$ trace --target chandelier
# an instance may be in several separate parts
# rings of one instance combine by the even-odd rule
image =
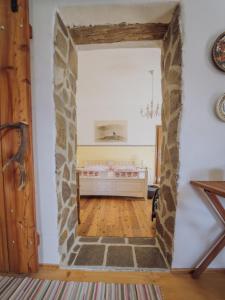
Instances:
[[[141,116],[147,118],[147,119],[157,117],[160,115],[160,107],[159,103],[154,104],[154,70],[150,70],[149,72],[151,76],[152,85],[152,89],[151,102],[146,105],[145,107],[140,109],[140,112]]]

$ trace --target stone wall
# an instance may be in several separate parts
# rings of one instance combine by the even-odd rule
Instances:
[[[61,264],[67,265],[75,243],[77,220],[76,191],[76,165],[75,167],[76,157],[76,102],[75,98],[77,73],[77,55],[75,47],[68,31],[57,13],[54,31],[54,45],[55,49],[54,56],[54,96],[56,119],[56,146],[55,150],[56,166],[56,182],[57,188],[58,210],[59,249],[61,260]]]
[[[58,15],[56,17],[54,36],[55,51],[54,56],[54,96],[56,116],[56,176],[58,207],[59,251],[61,259],[60,264],[65,266],[82,265],[84,260],[89,266],[94,264],[88,261],[90,253],[101,252],[99,263],[94,265],[105,266],[113,266],[115,260],[115,266],[123,267],[117,252],[123,251],[125,258],[129,253],[130,261],[129,267],[150,268],[160,266],[165,266],[158,250],[158,244],[167,264],[171,266],[173,251],[173,242],[177,192],[177,183],[179,167],[179,129],[181,106],[181,82],[182,46],[179,22],[180,10],[178,6],[164,38],[162,49],[162,82],[163,96],[162,119],[163,135],[161,181],[161,192],[156,225],[157,241],[147,239],[148,243],[139,247],[128,240],[119,241],[98,237],[94,239],[76,237],[77,219],[76,190],[76,102],[75,98],[77,73],[77,53],[69,32]],[[139,265],[138,260],[141,256],[145,257]],[[155,266],[151,265],[154,260],[159,261]]]
[[[163,41],[162,48],[162,85],[163,95],[162,118],[162,128],[163,132],[162,153],[161,176],[161,190],[156,226],[158,242],[165,257],[170,266],[172,262],[174,229],[175,221],[175,216],[177,201],[177,184],[179,168],[179,129],[181,109],[181,76],[182,54],[182,45],[180,27],[180,7],[178,6],[175,11],[173,17]]]

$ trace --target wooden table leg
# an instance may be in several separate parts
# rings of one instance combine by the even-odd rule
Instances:
[[[208,266],[219,253],[225,246],[225,231],[222,235],[215,244],[216,245],[213,245],[207,253],[206,255],[200,263],[195,269],[192,273],[192,277],[195,279],[199,278],[199,277],[201,274]]]
[[[222,222],[225,224],[225,210],[218,197],[213,193],[206,190],[204,190],[204,191],[208,197],[211,201],[210,202],[213,206],[215,211],[216,211]]]
[[[191,181],[191,184],[203,190],[211,206],[224,225],[224,230],[219,239],[214,243],[198,265],[197,265],[195,269],[192,273],[192,277],[194,278],[198,278],[201,274],[208,266],[213,260],[222,250],[225,246],[225,209],[220,200],[218,196],[225,198],[225,181]]]

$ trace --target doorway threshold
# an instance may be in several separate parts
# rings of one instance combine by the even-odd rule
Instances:
[[[126,238],[118,237],[84,237],[78,236],[76,239],[76,244],[66,263],[68,264],[60,264],[61,268],[93,270],[120,271],[148,271],[146,272],[168,270],[168,266],[165,261],[158,245],[156,238],[150,238],[124,237]]]
[[[131,267],[133,268],[121,267],[116,267],[98,266],[79,266],[73,265],[75,266],[60,266],[59,268],[62,270],[69,270],[86,271],[113,272],[138,272],[155,273],[159,273],[166,272],[164,273],[170,272],[170,271],[169,267],[163,268],[139,268]]]

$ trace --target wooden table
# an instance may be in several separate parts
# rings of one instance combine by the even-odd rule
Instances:
[[[219,196],[225,198],[225,181],[191,181],[191,184],[196,187],[202,190],[206,195],[209,202],[221,221],[224,225],[224,230],[220,237],[218,239],[211,247],[204,256],[203,258],[192,273],[192,277],[194,278],[198,278],[201,274],[213,260],[222,250],[225,246],[225,210],[218,197],[216,196]]]

